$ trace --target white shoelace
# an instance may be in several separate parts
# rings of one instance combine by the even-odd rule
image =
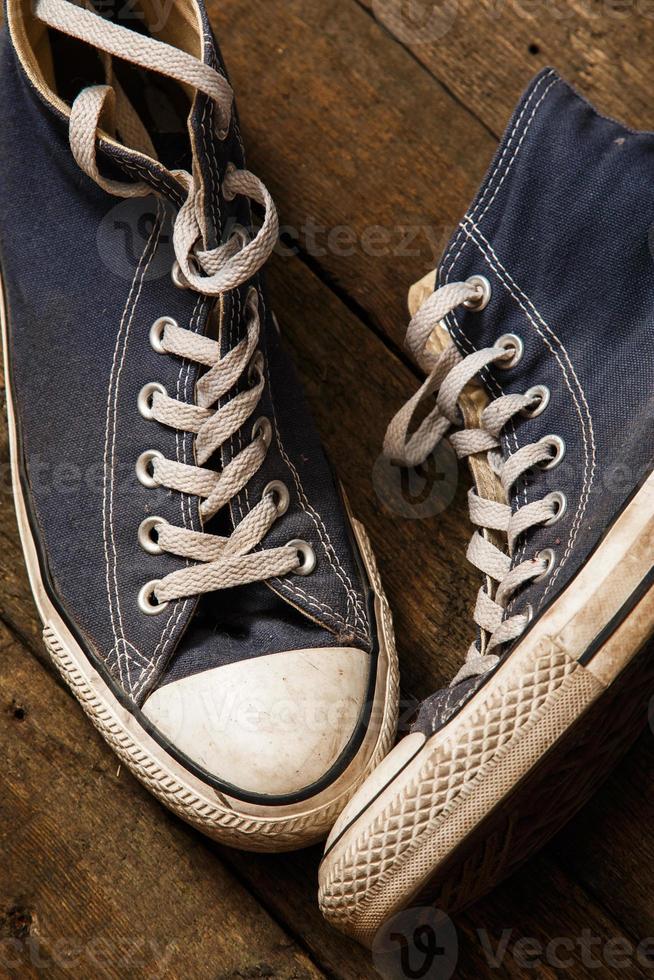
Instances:
[[[153,326],[153,343],[158,351],[197,362],[207,369],[197,383],[197,405],[173,400],[159,385],[143,391],[145,412],[165,426],[195,434],[196,465],[187,465],[147,451],[136,466],[143,483],[201,497],[200,513],[204,525],[245,487],[264,461],[270,439],[270,424],[256,423],[254,440],[237,454],[220,473],[204,466],[253,414],[265,384],[262,354],[257,349],[260,327],[257,292],[253,287],[247,296],[247,335],[222,359],[217,342],[180,327],[165,316]],[[112,73],[111,55],[166,76],[208,95],[217,105],[222,136],[229,130],[233,100],[232,88],[221,74],[185,52],[115,24],[67,0],[36,0],[35,15],[49,26],[98,48],[102,55],[107,83],[83,89],[72,104],[69,135],[72,152],[80,168],[108,193],[125,198],[153,194],[150,184],[110,181],[99,173],[96,157],[96,139],[102,119],[134,149],[155,156],[149,136]],[[156,517],[143,523],[147,550],[162,550],[196,562],[145,586],[140,598],[143,611],[157,613],[173,600],[307,570],[307,559],[298,543],[255,551],[289,502],[282,484],[273,484],[228,538],[173,526]],[[200,245],[205,239],[203,191],[198,162],[194,157],[192,174],[180,169],[168,173],[187,193],[176,218],[173,237],[175,255],[186,286],[213,298],[244,284],[265,264],[279,235],[275,205],[263,183],[249,171],[228,167],[222,189],[226,199],[242,194],[264,206],[265,218],[255,237],[246,244],[236,233],[224,244],[206,251]],[[250,385],[215,411],[212,407],[235,387],[246,371]]]
[[[425,347],[436,326],[450,313],[463,304],[481,308],[485,293],[479,276],[466,281],[444,285],[431,294],[410,322],[406,338],[407,346],[427,375],[427,380],[391,421],[385,437],[384,454],[404,466],[416,466],[425,460],[452,426],[462,427],[463,419],[458,403],[466,386],[487,366],[515,361],[519,354],[519,339],[507,335],[494,346],[463,356],[453,342],[438,356]],[[517,590],[527,582],[548,574],[554,554],[543,552],[512,567],[512,557],[518,538],[533,527],[555,522],[563,513],[566,499],[557,491],[512,511],[510,504],[485,498],[472,488],[469,493],[470,520],[480,529],[474,532],[467,553],[468,560],[484,574],[487,583],[479,589],[474,618],[481,631],[481,648],[474,642],[468,650],[465,663],[451,684],[492,669],[499,662],[498,648],[522,635],[531,618],[529,612],[506,616],[506,607]],[[508,500],[511,489],[524,473],[536,466],[553,467],[560,459],[562,445],[554,435],[523,447],[503,460],[499,433],[515,415],[537,411],[540,399],[534,389],[525,394],[500,395],[482,411],[479,428],[463,428],[448,438],[460,459],[486,452]],[[437,392],[436,404],[411,434],[409,430],[420,407]],[[506,536],[506,553],[491,541],[493,531]]]

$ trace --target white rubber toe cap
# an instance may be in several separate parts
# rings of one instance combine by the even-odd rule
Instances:
[[[357,728],[368,693],[370,658],[364,651],[343,647],[299,650],[268,655],[199,673],[159,688],[147,699],[142,710],[151,723],[178,751],[211,776],[246,793],[277,797],[297,794],[324,778],[339,760]]]

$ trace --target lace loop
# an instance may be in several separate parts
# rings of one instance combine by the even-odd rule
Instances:
[[[506,500],[502,502],[484,497],[479,487],[469,492],[470,518],[477,527],[468,546],[467,558],[487,580],[479,591],[473,619],[480,630],[480,641],[471,645],[464,665],[451,684],[486,672],[499,662],[496,649],[522,635],[531,617],[525,613],[507,615],[506,610],[518,589],[547,572],[552,563],[539,556],[513,566],[512,559],[518,539],[535,526],[549,524],[560,512],[564,498],[557,492],[513,510],[507,501],[514,485],[528,470],[560,460],[565,449],[561,439],[554,445],[554,436],[525,446],[503,459],[500,437],[505,424],[534,406],[534,388],[527,393],[502,395],[484,407],[477,426],[461,428],[449,437],[459,459],[485,454],[494,473],[499,477]],[[388,458],[412,467],[422,463],[452,427],[465,425],[459,401],[465,390],[483,370],[492,365],[508,368],[524,347],[517,337],[510,348],[504,336],[495,345],[463,356],[452,342],[438,356],[428,344],[437,325],[457,307],[482,308],[489,294],[474,278],[466,282],[450,283],[435,290],[415,314],[408,327],[406,345],[429,376],[388,425],[383,451]],[[436,403],[412,432],[417,414],[436,393]],[[502,550],[492,539],[499,534],[506,538],[506,550]]]

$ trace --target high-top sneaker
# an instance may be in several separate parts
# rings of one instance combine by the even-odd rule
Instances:
[[[349,515],[327,464],[265,298],[259,273],[277,241],[277,219],[272,199],[259,179],[245,169],[232,94],[201,2],[98,4],[56,0],[8,0],[0,61],[0,258],[4,283],[4,344],[14,492],[24,552],[50,655],[90,718],[129,769],[166,805],[206,833],[238,847],[275,850],[305,845],[324,836],[358,783],[384,757],[393,736],[397,691],[396,665],[388,613],[365,532]]]
[[[654,658],[647,653],[654,630],[654,274],[650,232],[654,214],[654,134],[633,132],[597,113],[550,69],[537,76],[523,97],[474,204],[462,220],[437,272],[412,290],[408,344],[429,378],[390,425],[385,446],[388,456],[410,466],[422,461],[448,432],[458,456],[469,459],[475,483],[468,500],[475,530],[467,556],[484,576],[474,614],[478,635],[452,684],[423,702],[414,726],[347,808],[332,831],[321,871],[321,903],[329,920],[366,943],[407,904],[429,901],[450,912],[480,896],[553,833],[583,801],[647,720],[646,703],[654,687]]]

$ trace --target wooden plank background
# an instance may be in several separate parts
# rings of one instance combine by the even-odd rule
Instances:
[[[479,581],[463,558],[471,531],[465,512],[466,476],[462,471],[454,502],[442,515],[419,521],[396,516],[377,495],[373,474],[387,420],[415,386],[416,374],[402,350],[406,287],[434,265],[443,245],[474,194],[518,95],[538,68],[552,63],[603,110],[639,128],[654,128],[650,73],[654,51],[654,3],[645,0],[329,0],[211,0],[210,12],[234,82],[251,168],[264,179],[276,200],[291,249],[279,250],[269,274],[272,298],[306,386],[319,426],[354,506],[371,533],[395,612],[405,699],[420,698],[449,680],[471,639],[471,611]],[[5,419],[2,415],[0,454],[0,747],[0,976],[48,976],[362,979],[376,976],[369,954],[325,926],[315,906],[318,849],[282,856],[243,855],[210,843],[165,812],[118,764],[48,666],[22,563],[11,502]],[[654,965],[654,808],[654,759],[648,730],[584,811],[529,865],[456,922],[460,949],[457,977],[646,977]],[[545,950],[536,968],[525,967],[520,939]],[[493,968],[486,951],[503,943],[502,965]]]

